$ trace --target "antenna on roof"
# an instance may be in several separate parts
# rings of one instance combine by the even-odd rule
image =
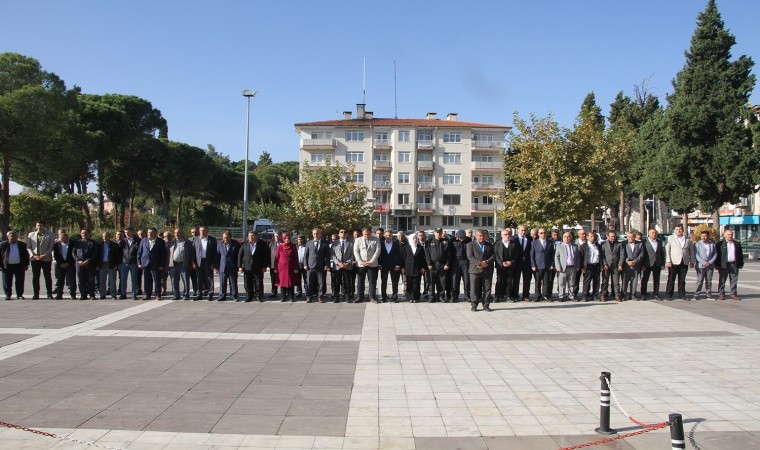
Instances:
[[[362,103],[366,105],[366,98],[365,100],[366,94],[366,57],[363,57],[363,90]]]
[[[397,86],[396,65],[396,60],[394,60],[394,118],[398,120],[397,95]]]

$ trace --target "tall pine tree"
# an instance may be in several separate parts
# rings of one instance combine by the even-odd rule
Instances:
[[[666,153],[683,155],[681,161],[688,164],[688,177],[679,180],[694,196],[703,211],[711,211],[717,219],[717,211],[725,202],[735,202],[753,192],[760,179],[760,148],[752,148],[752,132],[745,125],[743,120],[749,112],[747,105],[756,80],[751,71],[754,64],[751,58],[743,55],[732,62],[731,49],[735,43],[735,38],[725,27],[714,0],[710,0],[706,8],[698,17],[697,27],[692,37],[690,49],[685,53],[686,63],[673,81],[674,91],[668,98],[666,121],[671,136]]]

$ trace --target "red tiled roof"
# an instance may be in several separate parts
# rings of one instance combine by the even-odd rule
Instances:
[[[494,128],[511,129],[512,126],[491,124],[447,120],[411,119],[371,118],[373,119],[366,119],[334,120],[312,122],[296,123],[296,127],[319,127],[323,126],[340,127],[390,127],[445,128]]]

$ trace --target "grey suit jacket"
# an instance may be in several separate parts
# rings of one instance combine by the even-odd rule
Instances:
[[[353,244],[350,240],[345,240],[343,246],[343,250],[341,250],[341,241],[339,240],[332,244],[332,257],[333,267],[336,269],[340,269],[340,263],[349,263],[343,270],[353,270],[355,261],[354,257]]]
[[[661,267],[665,265],[665,249],[664,244],[660,239],[656,239],[657,247],[656,251],[648,238],[644,238],[644,254],[643,265],[646,267]]]
[[[330,243],[325,239],[321,239],[319,242],[319,249],[316,248],[317,240],[312,240],[308,241],[305,246],[304,261],[307,270],[310,269],[322,270],[329,269],[331,261],[331,252]]]
[[[639,270],[644,255],[643,248],[643,244],[639,242],[634,242],[632,251],[630,242],[626,241],[620,244],[620,256],[618,266],[622,266],[624,270]],[[627,262],[632,261],[636,264],[633,266],[629,266]]]
[[[35,231],[28,234],[27,239],[27,248],[30,258],[36,256],[42,256],[42,261],[52,261],[52,255],[55,239],[51,233],[44,233],[38,247],[37,240],[38,232]]]
[[[488,276],[492,274],[494,259],[495,259],[493,247],[489,242],[484,242],[484,251],[480,250],[480,243],[475,240],[467,244],[467,255],[469,263],[469,274],[479,274],[481,273]],[[483,260],[488,262],[488,268],[481,268],[480,265]]]
[[[374,236],[367,239],[363,237],[359,237],[354,242],[353,248],[354,256],[358,267],[364,267],[363,262],[368,261],[370,262],[369,267],[378,267],[378,263],[380,252],[379,241]]]
[[[705,268],[705,263],[709,263],[711,267],[714,267],[717,259],[717,245],[711,241],[706,244],[699,240],[694,246],[694,257],[692,261],[699,268]]]
[[[555,251],[555,260],[554,265],[560,272],[564,272],[567,266],[568,255],[568,249],[564,243],[556,244]],[[579,268],[582,266],[582,260],[580,250],[578,245],[573,243],[574,244],[569,244],[573,253],[573,263],[574,267]]]

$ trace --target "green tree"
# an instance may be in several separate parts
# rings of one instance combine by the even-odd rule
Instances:
[[[748,113],[747,104],[756,80],[751,71],[754,64],[751,58],[744,55],[732,61],[731,49],[736,42],[735,38],[725,27],[714,0],[710,0],[705,10],[699,14],[697,27],[692,37],[690,48],[685,54],[686,60],[684,67],[673,80],[674,92],[668,96],[666,119],[672,138],[665,152],[684,154],[690,178],[679,180],[688,186],[698,199],[701,210],[713,212],[715,224],[720,206],[727,202],[735,202],[753,192],[760,179],[760,149],[753,148],[751,132],[740,118],[746,118]]]
[[[305,162],[300,173],[300,181],[283,180],[282,188],[290,200],[283,205],[281,219],[290,230],[305,232],[315,226],[321,227],[329,234],[337,231],[339,227],[358,228],[369,225],[371,220],[371,206],[367,201],[369,189],[353,180],[354,169],[352,165],[345,167],[339,164],[331,165],[328,161],[327,166],[312,168]]]

